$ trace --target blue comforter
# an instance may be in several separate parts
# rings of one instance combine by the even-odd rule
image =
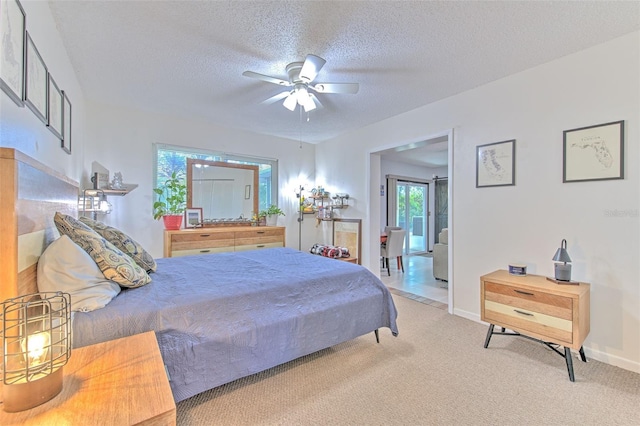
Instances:
[[[285,248],[276,248],[253,251],[157,259],[158,270],[152,274],[153,282],[142,287],[124,290],[104,308],[92,312],[76,313],[73,322],[75,348],[155,329],[163,359],[169,372],[171,388],[176,402],[212,388],[354,338],[386,326],[397,336],[396,311],[390,292],[377,277],[361,266]]]

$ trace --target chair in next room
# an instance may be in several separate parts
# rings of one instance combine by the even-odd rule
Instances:
[[[387,231],[387,240],[385,246],[381,246],[381,256],[383,260],[383,266],[386,268],[390,277],[390,271],[389,258],[396,258],[398,269],[401,269],[404,273],[403,258],[402,260],[404,243],[406,231],[402,229],[397,230],[391,229]]]

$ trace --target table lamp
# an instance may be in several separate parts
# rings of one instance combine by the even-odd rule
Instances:
[[[571,281],[571,264],[570,266],[571,259],[566,250],[567,241],[563,239],[560,246],[552,259],[557,262],[563,262],[561,263],[555,263],[555,279],[559,281]]]
[[[71,344],[70,295],[62,292],[44,292],[26,295],[6,300],[0,304],[0,338],[4,348],[0,365],[3,387],[3,407],[5,412],[16,412],[26,410],[49,401],[62,390],[63,376],[62,371],[70,356]]]

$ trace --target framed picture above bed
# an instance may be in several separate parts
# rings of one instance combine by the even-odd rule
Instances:
[[[26,61],[25,84],[25,103],[32,111],[45,125],[48,124],[47,114],[48,92],[48,70],[34,43],[28,31],[26,37],[27,41],[26,46]]]
[[[361,265],[361,258],[360,254],[361,248],[361,219],[350,219],[338,218],[333,220],[333,240],[332,245],[340,247],[345,247],[349,249],[350,257],[357,259],[357,263]]]
[[[24,59],[25,45],[26,14],[18,0],[5,0],[0,6],[0,44],[0,82],[0,86],[5,93],[20,107],[24,105],[23,101],[24,83],[24,71],[25,63]]]
[[[201,227],[203,222],[203,209],[198,207],[194,207],[185,209],[185,228],[194,228]]]
[[[50,73],[48,75],[48,105],[47,113],[48,121],[47,126],[58,139],[63,140],[63,94]]]
[[[63,137],[61,141],[61,147],[67,154],[71,154],[71,148],[72,126],[72,106],[66,91],[62,91],[63,97]]]

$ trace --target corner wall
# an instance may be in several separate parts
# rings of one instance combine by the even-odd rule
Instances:
[[[453,129],[453,198],[452,243],[454,313],[479,322],[479,276],[497,269],[505,269],[510,262],[525,262],[531,274],[553,275],[552,256],[563,238],[568,240],[568,250],[573,260],[573,278],[591,283],[591,331],[585,343],[587,356],[640,373],[640,248],[640,190],[638,137],[640,114],[640,31],[628,35],[386,120],[319,145],[316,152],[316,168],[318,176],[326,176],[326,187],[348,184],[348,191],[359,198],[353,213],[365,218],[364,230],[377,230],[380,205],[372,187],[379,188],[379,166],[370,153],[403,143],[423,140],[433,134]],[[625,119],[625,180],[562,183],[562,131],[566,130]],[[475,189],[475,146],[509,139],[516,139],[516,186]],[[364,235],[369,253],[366,265],[377,272],[377,244],[372,235]]]

